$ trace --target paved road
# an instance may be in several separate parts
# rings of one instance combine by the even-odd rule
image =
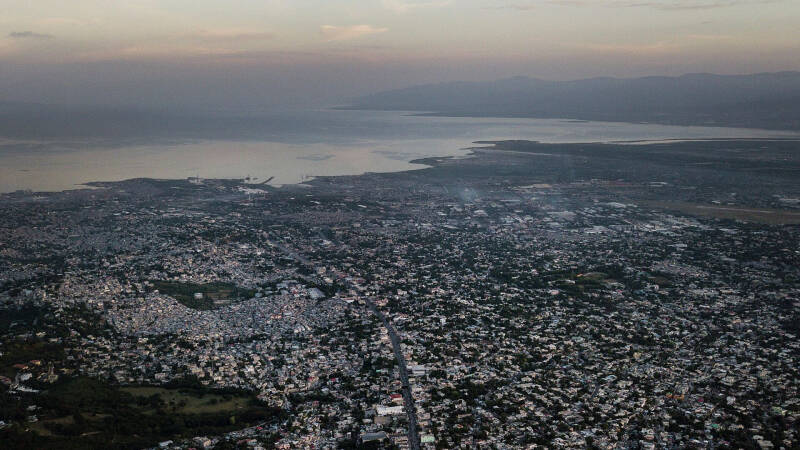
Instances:
[[[373,313],[380,318],[389,335],[397,362],[403,387],[402,392],[404,404],[408,419],[408,435],[409,447],[413,450],[419,450],[420,446],[420,438],[418,432],[418,427],[415,404],[412,396],[409,382],[407,369],[404,356],[402,352],[401,343],[395,329],[385,316],[370,299],[365,299],[366,304]]]
[[[419,450],[421,444],[418,432],[418,427],[415,403],[412,396],[410,387],[405,359],[402,352],[401,343],[395,329],[385,316],[369,298],[365,298],[365,302],[368,307],[381,321],[386,329],[391,341],[399,369],[400,373],[400,377],[403,385],[402,392],[404,404],[408,419],[408,434],[409,448],[413,450]],[[313,270],[314,266],[311,261],[280,243],[268,240],[268,243],[275,246],[293,259],[307,266]]]
[[[480,431],[481,423],[481,416],[478,410],[477,401],[476,402],[472,409],[472,413],[474,420],[473,425],[471,430],[472,438],[472,444],[471,446],[473,450],[478,450],[478,445],[477,441],[478,437],[478,432]]]
[[[288,248],[281,243],[267,239],[268,244],[277,248],[287,254],[288,257],[307,266],[313,270],[315,266],[308,259],[294,251]]]

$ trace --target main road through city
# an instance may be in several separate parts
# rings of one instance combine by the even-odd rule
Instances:
[[[410,386],[405,358],[403,354],[400,340],[395,329],[382,312],[377,307],[371,299],[365,297],[364,300],[368,308],[380,319],[390,338],[397,363],[402,384],[402,394],[404,401],[404,408],[407,414],[408,420],[408,440],[409,448],[413,450],[419,450],[421,445],[418,431],[418,427],[415,403],[413,399]],[[302,263],[314,271],[314,264],[306,258],[278,242],[268,240],[269,244],[275,246],[296,261]]]
[[[390,338],[397,361],[399,372],[402,383],[402,393],[406,412],[408,419],[408,439],[410,448],[416,450],[420,449],[420,440],[417,429],[418,425],[417,422],[416,409],[411,392],[407,369],[399,338],[393,326],[370,299],[365,298],[366,304],[373,313],[378,316],[386,329]]]

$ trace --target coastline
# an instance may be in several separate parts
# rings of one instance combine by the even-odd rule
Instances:
[[[22,190],[0,193],[0,199],[28,196],[44,197],[59,194],[92,192],[98,193],[103,191],[146,184],[153,186],[221,186],[274,192],[289,191],[311,186],[318,187],[329,185],[338,181],[382,177],[406,177],[412,174],[418,179],[432,170],[458,166],[457,161],[464,161],[472,159],[486,159],[489,155],[513,152],[541,156],[546,154],[530,150],[534,148],[539,149],[557,150],[558,156],[563,156],[582,149],[616,149],[627,154],[632,149],[663,146],[680,146],[693,143],[704,144],[761,143],[783,143],[800,142],[800,136],[796,138],[767,138],[763,137],[745,138],[685,138],[663,139],[654,141],[641,140],[551,143],[537,141],[505,139],[497,140],[478,140],[471,142],[472,146],[461,148],[465,152],[461,155],[441,156],[430,156],[408,160],[407,163],[421,166],[414,168],[383,172],[367,171],[357,174],[327,175],[311,175],[310,179],[298,182],[275,185],[247,182],[245,178],[210,178],[197,180],[192,177],[184,178],[164,178],[136,177],[128,179],[107,181],[98,180],[75,184],[76,188],[50,191]]]

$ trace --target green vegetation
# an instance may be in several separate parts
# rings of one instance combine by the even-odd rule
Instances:
[[[158,387],[135,386],[133,387],[122,387],[121,391],[128,393],[138,398],[150,398],[157,397],[160,401],[159,405],[165,405],[166,410],[184,414],[227,413],[234,414],[238,411],[246,410],[252,404],[252,400],[249,396],[235,395],[229,393],[211,394],[199,389],[170,389]]]
[[[640,203],[647,206],[698,216],[774,225],[796,224],[800,223],[800,212],[789,210],[762,207],[753,208],[729,205],[719,205],[658,200],[660,201],[645,201]]]
[[[209,310],[217,308],[219,305],[215,302],[245,299],[253,297],[256,291],[251,289],[247,289],[241,288],[231,283],[220,282],[216,282],[204,284],[186,283],[173,281],[152,281],[153,288],[164,294],[171,296],[184,305],[190,308],[200,310]],[[201,293],[203,298],[195,298],[195,293]]]
[[[282,410],[262,406],[249,394],[233,391],[218,391],[205,388],[118,387],[99,380],[84,377],[70,379],[57,384],[47,391],[34,397],[15,398],[4,394],[2,410],[4,417],[12,418],[16,424],[0,432],[0,439],[3,448],[58,448],[73,449],[140,448],[154,445],[160,441],[204,434],[218,434],[279,418],[283,415]],[[25,420],[31,413],[26,408],[32,404],[37,405],[38,422],[30,423]]]
[[[40,340],[27,340],[25,341],[11,341],[5,344],[2,348],[2,354],[0,357],[0,375],[6,376],[11,378],[19,371],[12,366],[18,364],[26,364],[34,360],[44,363],[63,360],[65,356],[63,345],[44,342]]]
[[[12,329],[18,327],[25,330],[29,330],[32,325],[38,322],[38,320],[43,314],[42,309],[32,305],[26,305],[20,308],[3,308],[0,312],[0,332],[6,333]]]

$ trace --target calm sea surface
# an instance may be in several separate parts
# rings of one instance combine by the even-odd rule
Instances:
[[[255,183],[274,177],[270,184],[276,185],[301,182],[317,175],[337,175],[408,170],[425,166],[408,163],[414,159],[432,156],[460,156],[477,140],[524,139],[546,142],[599,142],[640,140],[732,138],[798,137],[797,133],[760,130],[573,121],[565,120],[420,117],[394,112],[349,111],[322,110],[301,113],[295,112],[267,118],[254,135],[246,140],[190,139],[161,140],[143,138],[139,145],[122,144],[107,140],[78,142],[40,141],[17,141],[0,138],[0,193],[28,189],[36,191],[54,191],[79,188],[81,183],[92,181],[113,181],[141,177],[176,179],[197,176],[204,178],[243,178],[249,175]]]

